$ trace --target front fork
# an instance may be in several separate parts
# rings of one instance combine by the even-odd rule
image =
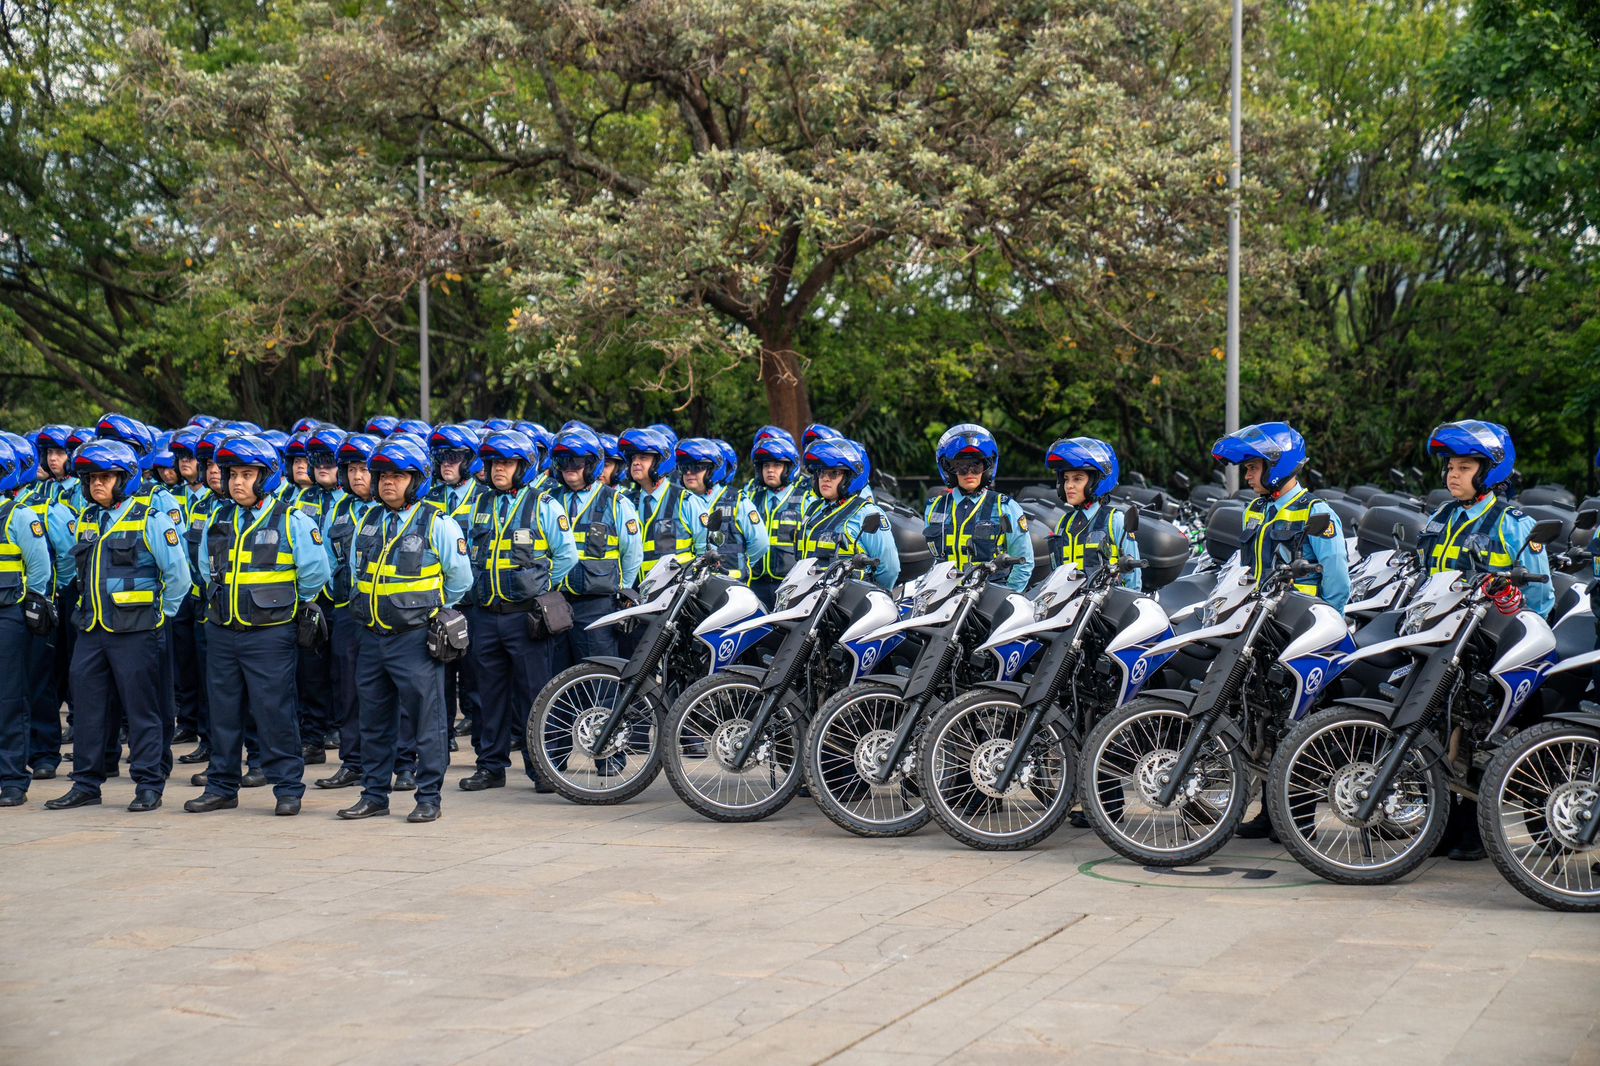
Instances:
[[[686,589],[670,609],[655,637],[644,653],[641,668],[621,688],[610,712],[596,740],[595,754],[605,751],[616,733],[623,725],[632,702],[649,678],[653,678],[660,660],[676,638],[679,617],[692,591]]]

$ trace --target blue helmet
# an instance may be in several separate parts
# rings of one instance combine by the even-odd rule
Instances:
[[[999,460],[999,447],[992,434],[982,426],[968,423],[951,426],[940,438],[936,446],[936,460],[937,472],[946,487],[956,487],[957,481],[950,465],[959,458],[980,460],[984,465],[985,471],[979,488],[989,486],[998,474]]]
[[[276,429],[268,429],[252,435],[257,436],[277,450],[281,462],[288,458],[288,448],[290,441],[289,435],[284,431]]]
[[[476,449],[487,471],[494,461],[515,461],[521,465],[514,483],[520,485],[530,485],[536,478],[539,471],[537,447],[527,435],[514,429],[489,431]]]
[[[73,456],[73,473],[82,479],[93,473],[110,473],[118,475],[113,494],[113,505],[132,495],[137,495],[143,488],[140,456],[129,444],[115,440],[98,440],[84,444]]]
[[[263,429],[256,423],[245,420],[235,420],[220,424],[224,427],[239,433],[255,435],[262,435]]]
[[[705,484],[708,489],[714,484],[724,462],[721,451],[711,439],[697,437],[679,439],[675,449],[676,464],[680,479],[686,473],[693,469],[702,469],[705,474]]]
[[[493,431],[510,430],[515,429],[515,424],[512,420],[504,418],[497,417],[488,419],[484,423],[483,428]]]
[[[432,431],[432,427],[422,419],[401,419],[397,424],[393,432],[408,434],[419,438],[424,444],[424,450],[426,450],[426,443]]]
[[[765,463],[780,463],[787,464],[781,481],[785,485],[790,484],[800,463],[800,454],[793,441],[787,434],[763,436],[758,433],[750,454],[751,463],[758,468]]]
[[[533,442],[537,450],[536,462],[541,471],[548,467],[554,436],[543,424],[525,420],[518,420],[513,427],[523,433]]]
[[[555,436],[551,451],[551,461],[559,474],[564,466],[574,465],[582,470],[585,486],[592,482],[604,458],[604,450],[598,435],[582,424],[563,429]]]
[[[672,427],[663,423],[656,423],[646,427],[659,433],[667,442],[670,448],[675,449],[680,437]]]
[[[821,423],[810,423],[805,427],[799,444],[808,450],[814,441],[830,438],[842,438],[840,431]]]
[[[239,432],[228,428],[225,424],[219,423],[207,429],[201,436],[196,446],[196,458],[204,463],[214,463],[216,449],[225,441]]]
[[[438,464],[443,461],[449,452],[465,452],[464,456],[454,457],[465,464],[464,476],[468,477],[478,474],[482,469],[482,461],[478,454],[479,434],[467,424],[441,424],[432,431],[428,438],[428,447],[435,463],[435,474],[438,475]]]
[[[721,454],[723,462],[718,474],[717,484],[729,484],[736,480],[738,471],[739,455],[728,441],[715,437],[713,441]]]
[[[608,433],[599,433],[597,436],[602,448],[604,457],[619,464],[624,463],[624,458],[617,435]]]
[[[408,475],[410,479],[404,502],[409,506],[425,495],[431,486],[433,462],[424,445],[412,432],[401,429],[375,446],[366,464],[376,479],[384,472],[397,472]]]
[[[1077,437],[1058,440],[1046,451],[1046,466],[1057,475],[1058,493],[1065,500],[1061,487],[1062,475],[1069,471],[1083,471],[1089,475],[1087,494],[1092,500],[1109,496],[1118,486],[1120,471],[1119,463],[1114,449],[1105,441],[1090,437]]]
[[[1446,460],[1453,457],[1482,459],[1479,473],[1474,479],[1474,487],[1480,495],[1497,489],[1511,478],[1516,459],[1515,447],[1509,431],[1502,425],[1476,420],[1464,420],[1440,425],[1430,434],[1429,452]]]
[[[381,438],[389,435],[399,423],[398,417],[391,415],[379,415],[369,418],[364,428],[364,432]]]
[[[484,429],[485,425],[484,421],[480,419],[471,418],[465,420],[461,423],[476,433]]]
[[[376,435],[364,433],[352,433],[345,436],[337,451],[339,485],[346,491],[351,491],[347,476],[347,469],[350,464],[357,464],[365,468],[380,440]]]
[[[1247,426],[1216,441],[1212,449],[1213,458],[1227,464],[1240,464],[1257,459],[1263,460],[1266,468],[1264,484],[1269,492],[1276,492],[1296,475],[1307,459],[1305,442],[1301,434],[1284,422],[1267,422]]]
[[[778,426],[769,424],[761,427],[754,435],[754,441],[758,443],[769,438],[778,438],[786,441],[795,448],[798,455],[798,446],[792,434],[787,430]]]
[[[275,494],[283,484],[282,460],[278,449],[262,436],[250,434],[231,434],[216,447],[213,461],[221,468],[225,481],[229,476],[229,472],[235,467],[256,467],[263,471],[256,481],[255,492],[258,500],[263,500]]]
[[[141,468],[146,471],[159,468],[176,470],[176,456],[172,446],[174,435],[170,430],[156,436],[150,451],[141,458]]]
[[[25,488],[37,479],[39,466],[37,452],[33,444],[20,435],[5,430],[0,435],[13,453],[18,467],[15,488]]]
[[[12,492],[18,488],[20,464],[15,455],[9,447],[2,447],[0,451],[0,494]]]
[[[851,475],[845,485],[843,495],[853,496],[866,487],[870,474],[870,462],[865,451],[858,443],[838,437],[828,437],[813,442],[807,447],[804,458],[807,469],[817,473],[831,469],[844,469]]]
[[[623,454],[625,463],[630,464],[634,455],[640,454],[656,456],[656,461],[652,466],[652,478],[666,478],[676,470],[676,439],[670,441],[653,427],[629,428],[619,437],[618,445]]]
[[[286,459],[306,458],[310,434],[308,430],[298,430],[290,434],[285,450]]]
[[[72,427],[64,424],[49,424],[40,428],[37,432],[35,440],[36,447],[41,449],[52,448],[70,451],[72,447],[68,441],[73,431]]]
[[[75,449],[86,443],[98,439],[98,433],[96,427],[79,427],[74,429],[68,439],[69,450]]]
[[[200,440],[204,433],[203,429],[196,425],[190,424],[175,431],[172,435],[170,446],[176,458],[198,459],[198,448]]]
[[[314,430],[323,424],[319,420],[309,417],[302,417],[294,423],[291,432],[297,434]]]
[[[96,431],[99,439],[119,440],[133,448],[135,452],[141,455],[148,451],[154,442],[154,434],[149,427],[135,419],[119,413],[109,412],[102,416],[97,424]]]
[[[587,423],[577,419],[571,419],[564,423],[557,432],[558,433],[573,429],[583,429],[595,432],[592,426]]]
[[[324,424],[309,432],[305,447],[307,457],[313,467],[331,465],[336,467],[341,464],[340,453],[347,436],[342,430],[330,424]]]
[[[200,428],[202,430],[209,428],[220,420],[215,416],[203,413],[197,413],[189,420],[188,425]]]

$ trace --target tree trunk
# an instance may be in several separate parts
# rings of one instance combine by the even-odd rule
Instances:
[[[761,376],[765,386],[771,423],[789,431],[799,443],[804,426],[812,421],[812,411],[800,361],[792,346],[792,337],[763,337],[760,362]]]

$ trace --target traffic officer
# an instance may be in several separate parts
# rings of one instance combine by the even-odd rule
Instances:
[[[752,554],[752,589],[769,609],[773,605],[776,589],[797,560],[797,536],[811,499],[799,481],[800,455],[791,437],[782,431],[768,433],[764,431],[756,435],[750,455],[757,477],[748,495],[760,516],[768,538],[768,551],[763,555]]]
[[[624,472],[625,461],[616,435],[608,433],[597,434],[603,450],[604,462],[596,479],[605,485],[615,488],[620,487],[619,483]]]
[[[1515,448],[1510,434],[1502,425],[1475,420],[1465,420],[1438,425],[1430,436],[1429,452],[1442,460],[1445,486],[1453,498],[1432,515],[1418,539],[1418,554],[1431,575],[1448,570],[1502,573],[1519,566],[1548,580],[1529,584],[1522,590],[1527,607],[1548,618],[1555,601],[1548,556],[1541,545],[1528,543],[1535,519],[1509,504],[1501,495],[1515,465]],[[1470,545],[1487,550],[1462,550]]]
[[[1298,557],[1319,564],[1322,571],[1296,582],[1295,589],[1307,595],[1318,596],[1342,612],[1350,593],[1347,552],[1340,520],[1330,507],[1297,482],[1297,475],[1308,459],[1302,434],[1280,421],[1247,426],[1215,442],[1212,457],[1225,464],[1240,464],[1243,480],[1257,495],[1246,507],[1243,541],[1239,550],[1255,581],[1276,566]],[[1323,536],[1307,537],[1302,532],[1312,514],[1327,514],[1331,521]]]
[[[766,527],[752,500],[743,487],[735,486],[738,474],[738,457],[730,443],[720,439],[712,439],[722,461],[717,471],[710,475],[711,491],[707,494],[708,508],[722,511],[721,529],[724,539],[718,550],[731,562],[742,554],[743,560],[740,566],[741,580],[750,583],[754,560],[764,558],[769,551],[770,543]]]
[[[626,458],[629,477],[635,487],[629,497],[639,517],[642,540],[641,578],[646,577],[663,558],[674,557],[681,563],[688,563],[705,551],[707,506],[703,497],[687,492],[671,478],[676,468],[675,439],[671,441],[656,428],[631,428],[619,437],[619,445]]]
[[[299,487],[292,497],[294,507],[313,522],[326,535],[326,516],[344,494],[339,484],[338,453],[345,437],[343,431],[331,423],[318,423],[309,429],[303,429],[292,436],[289,447],[292,466],[298,466],[303,474],[294,480]],[[337,747],[340,724],[335,706],[331,638],[329,643],[299,650],[297,673],[297,692],[303,759],[307,765],[320,765],[327,761],[326,750],[330,743]],[[330,606],[326,588],[317,603],[326,611]]]
[[[1330,507],[1297,482],[1297,475],[1308,459],[1303,436],[1284,422],[1269,422],[1245,427],[1214,442],[1212,456],[1222,463],[1240,464],[1243,480],[1258,495],[1247,504],[1239,557],[1249,568],[1256,583],[1274,567],[1302,558],[1320,565],[1321,571],[1295,582],[1295,591],[1319,597],[1342,612],[1350,593],[1347,554],[1341,523]],[[1256,816],[1240,825],[1235,834],[1246,839],[1276,837],[1265,802]],[[1305,527],[1312,514],[1328,514],[1330,523],[1322,536],[1306,536]]]
[[[24,475],[30,484],[34,477],[33,467],[24,470],[15,453],[8,447],[0,449],[0,658],[12,668],[0,670],[0,808],[23,805],[32,779],[27,768],[30,726],[25,672],[15,666],[28,660],[30,638],[22,604],[29,591],[40,592],[51,588],[52,574],[45,524],[14,497]]]
[[[330,579],[321,601],[330,613],[330,658],[333,711],[338,730],[340,766],[331,776],[313,782],[320,789],[342,788],[362,783],[363,777],[357,675],[362,623],[351,608],[356,586],[349,567],[356,531],[367,512],[377,505],[373,480],[368,462],[381,440],[372,434],[356,433],[344,436],[337,455],[339,485],[345,491],[324,514],[323,537],[330,563]]]
[[[34,721],[33,749],[35,753],[34,770],[39,771],[41,752],[56,751],[58,765],[61,740],[60,710],[63,703],[69,704],[69,672],[76,631],[71,619],[72,607],[77,601],[77,588],[70,554],[75,516],[71,506],[77,492],[77,480],[72,474],[69,441],[74,429],[64,424],[50,424],[41,428],[35,443],[41,468],[49,479],[42,484],[50,506],[48,513],[55,516],[58,524],[65,522],[63,538],[46,520],[47,535],[52,545],[56,545],[55,602],[57,625],[53,641],[51,678],[45,692],[46,702],[54,700]]]
[[[470,527],[470,515],[478,495],[486,490],[476,477],[483,467],[477,453],[478,433],[465,424],[446,424],[435,428],[427,442],[434,462],[434,478],[425,501],[452,518],[464,531]],[[445,665],[445,713],[450,732],[450,750],[456,750],[455,737],[459,735],[475,736],[481,716],[481,703],[469,654]],[[464,721],[458,729],[454,723],[458,711]],[[461,603],[470,604],[470,589]]]
[[[588,631],[589,623],[615,609],[617,592],[635,585],[642,562],[642,531],[634,505],[621,492],[597,479],[605,456],[599,436],[586,428],[570,428],[556,435],[552,450],[552,469],[562,485],[554,495],[570,523],[579,560],[560,585],[571,605],[574,626],[556,642],[563,646],[552,666],[552,673],[589,656],[617,656],[618,648],[614,626]]]
[[[196,424],[174,431],[170,444],[176,470],[182,481],[182,492],[177,495],[184,514],[179,532],[185,543],[186,559],[190,567],[191,587],[177,613],[169,622],[167,639],[171,654],[177,716],[175,744],[197,743],[196,751],[180,757],[179,762],[206,762],[209,758],[209,732],[203,659],[200,642],[203,638],[204,602],[199,593],[196,552],[198,533],[192,533],[195,521],[202,523],[215,498],[205,483],[198,455],[199,442],[205,431]]]
[[[679,440],[675,453],[680,482],[686,491],[704,500],[707,514],[701,520],[709,526],[709,513],[716,512],[719,518],[719,528],[715,538],[707,538],[717,555],[724,574],[730,579],[748,583],[751,571],[750,559],[764,557],[768,548],[766,530],[753,506],[738,493],[731,499],[724,498],[726,461],[715,441],[704,438],[690,437]]]
[[[174,616],[190,589],[189,565],[177,527],[140,492],[141,466],[133,450],[122,442],[103,440],[84,446],[74,456],[74,468],[91,501],[77,521],[73,551],[81,589],[75,619],[79,631],[72,666],[75,724],[72,790],[44,805],[51,810],[100,804],[106,769],[107,731],[117,727],[111,712],[113,693],[128,726],[130,774],[137,790],[127,810],[144,813],[160,807],[171,758],[172,723],[162,688],[168,677],[167,650],[158,631]]]
[[[452,607],[473,583],[466,541],[455,519],[421,500],[429,488],[433,463],[424,442],[403,431],[378,444],[368,462],[382,507],[368,510],[358,524],[348,565],[355,592],[349,608],[362,625],[357,675],[364,790],[356,803],[337,814],[347,820],[387,814],[400,738],[409,737],[416,749],[415,806],[407,821],[428,823],[439,818],[441,787],[449,759],[446,743],[443,664],[427,652],[428,626],[441,609]]]
[[[303,495],[314,486],[306,449],[310,434],[306,431],[297,431],[290,435],[286,449],[290,486],[288,493],[289,500],[299,506]],[[320,525],[321,516],[313,510],[308,512],[314,521]],[[314,507],[316,501],[312,501]]]
[[[799,555],[829,562],[838,557],[866,554],[876,562],[871,576],[885,591],[893,588],[901,572],[897,547],[885,513],[864,494],[870,469],[866,451],[856,442],[833,436],[819,439],[807,447],[803,461],[814,479],[819,502],[809,510],[799,534]]]
[[[923,535],[929,544],[935,561],[949,561],[960,570],[975,562],[986,562],[1001,554],[1014,556],[1026,561],[997,570],[990,580],[1020,592],[1026,588],[1034,567],[1031,541],[1027,533],[1028,520],[1017,502],[993,488],[999,465],[999,446],[990,432],[982,426],[965,422],[949,428],[936,444],[936,468],[947,490],[934,496],[925,510]]]
[[[97,439],[121,441],[131,447],[143,463],[155,446],[155,433],[149,426],[130,417],[116,412],[108,412],[101,417],[96,428]],[[184,513],[176,498],[164,484],[153,480],[145,481],[142,493],[150,498],[152,505],[166,512],[175,526],[182,526]],[[89,502],[80,483],[78,504],[85,507]]]
[[[1127,533],[1123,513],[1111,505],[1108,499],[1119,483],[1120,465],[1114,449],[1106,442],[1089,436],[1057,440],[1046,452],[1046,465],[1055,476],[1057,493],[1067,509],[1047,541],[1053,567],[1072,565],[1090,575],[1106,565],[1116,565],[1122,558],[1139,559],[1137,540]],[[1122,577],[1124,588],[1141,589],[1140,571],[1135,568]]]
[[[512,748],[521,751],[525,771],[540,792],[551,789],[539,781],[525,744],[527,714],[550,675],[551,653],[549,636],[535,635],[537,598],[563,582],[578,559],[569,518],[549,496],[531,487],[538,475],[536,444],[516,429],[488,432],[477,451],[489,474],[491,491],[476,498],[467,535],[474,580],[470,621],[470,648],[483,708],[475,772],[459,783],[464,791],[503,787]]]
[[[271,444],[259,436],[246,434],[229,438],[216,448],[215,461],[227,479],[229,499],[210,516],[205,532],[199,566],[208,591],[206,659],[213,751],[204,794],[185,803],[186,811],[205,812],[236,807],[245,724],[245,700],[260,738],[264,772],[276,795],[275,815],[290,816],[300,813],[304,769],[295,701],[296,633],[300,604],[314,601],[329,579],[329,565],[318,527],[276,495],[284,482],[279,457]]]
[[[1554,606],[1548,552],[1529,539],[1535,520],[1507,502],[1502,495],[1516,465],[1514,441],[1503,425],[1476,420],[1464,420],[1438,425],[1429,436],[1429,452],[1442,461],[1445,486],[1453,499],[1434,512],[1418,539],[1418,555],[1431,575],[1451,570],[1472,573],[1503,573],[1520,566],[1545,581],[1528,583],[1521,591],[1526,607],[1547,618]],[[1454,795],[1445,831],[1436,851],[1455,861],[1478,861],[1485,857],[1475,802]]]
[[[35,781],[53,779],[61,761],[62,732],[61,727],[62,686],[67,674],[58,671],[56,659],[61,626],[45,633],[29,632],[29,652],[21,667],[25,673],[29,723],[28,763]],[[10,447],[19,465],[17,502],[43,523],[52,567],[52,583],[41,592],[60,601],[76,577],[72,555],[74,514],[63,503],[52,501],[54,480],[45,477],[33,442],[12,432],[0,432],[0,447]]]

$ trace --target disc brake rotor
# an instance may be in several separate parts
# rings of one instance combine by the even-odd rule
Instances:
[[[596,751],[596,744],[611,713],[610,708],[596,707],[577,716],[572,727],[574,747],[584,755],[593,758],[605,758],[620,753],[624,747],[630,730],[629,724],[625,721],[619,724],[603,752]]]
[[[1011,740],[1006,738],[995,738],[978,745],[969,760],[969,772],[978,790],[988,797],[997,799],[1013,796],[1031,786],[1035,773],[1035,767],[1032,759],[1025,758],[1014,775],[1010,785],[1003,794],[995,785],[1011,753],[1013,745]]]
[[[1358,828],[1371,828],[1384,819],[1387,806],[1393,806],[1392,800],[1388,803],[1381,803],[1366,820],[1357,819],[1357,811],[1364,801],[1363,794],[1369,791],[1377,773],[1377,766],[1369,762],[1352,762],[1344,765],[1331,778],[1328,787],[1328,801],[1342,822]]]
[[[858,740],[854,753],[854,762],[857,774],[862,778],[871,780],[885,762],[892,747],[895,735],[891,730],[877,729],[868,732]],[[894,783],[901,777],[900,768],[896,767],[886,783]]]
[[[735,772],[735,763],[737,754],[750,730],[752,724],[748,719],[734,718],[725,720],[712,733],[710,747],[714,757],[723,769]],[[746,768],[760,760],[767,745],[758,745],[747,762]]]
[[[1159,796],[1173,767],[1179,759],[1179,752],[1168,747],[1151,751],[1142,756],[1136,764],[1133,773],[1133,779],[1143,800],[1152,807],[1160,807]],[[1192,789],[1181,789],[1174,795],[1173,806],[1183,805],[1192,797]]]
[[[1600,817],[1600,787],[1595,782],[1574,781],[1565,783],[1553,789],[1545,805],[1546,815],[1552,835],[1565,847],[1572,850],[1591,850],[1595,845],[1585,848],[1580,847],[1578,840],[1580,829],[1584,821],[1581,813],[1588,812],[1591,817]]]

